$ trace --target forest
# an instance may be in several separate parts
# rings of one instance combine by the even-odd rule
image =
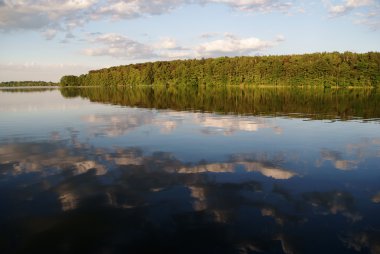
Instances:
[[[89,73],[78,76],[63,76],[60,81],[60,86],[111,86],[159,85],[189,86],[210,85],[284,85],[288,86],[313,85],[328,87],[367,86],[378,86],[380,82],[380,52],[357,53],[347,52],[341,53],[334,52],[330,53],[319,53],[296,55],[262,56],[222,57],[218,58],[162,61],[133,64],[90,71]]]
[[[22,87],[39,86],[56,86],[60,85],[58,83],[41,81],[11,81],[7,82],[2,82],[0,83],[0,87]]]
[[[90,99],[90,101],[124,106],[161,109],[170,109],[178,111],[213,112],[221,114],[255,115],[266,116],[284,116],[314,119],[348,120],[353,119],[380,119],[380,89],[364,88],[343,89],[327,88],[321,86],[291,87],[281,86],[266,87],[214,86],[201,86],[197,87],[187,86],[138,86],[134,87],[122,86],[115,86],[107,87],[100,86],[96,87],[61,87],[61,93],[65,98],[78,97]]]

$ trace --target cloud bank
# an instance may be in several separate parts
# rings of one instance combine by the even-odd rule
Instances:
[[[344,0],[336,4],[330,3],[332,2],[327,2],[328,11],[331,17],[336,18],[336,17],[345,16],[354,13],[353,22],[357,24],[365,25],[369,27],[373,30],[377,30],[380,29],[380,2],[376,0]]]
[[[301,6],[302,2],[294,0],[185,0],[157,0],[153,1],[147,0],[61,0],[2,0],[0,3],[0,31],[31,30],[40,31],[46,39],[52,39],[60,32],[64,32],[70,35],[73,30],[86,24],[92,21],[107,20],[111,21],[126,20],[155,15],[161,15],[169,13],[177,9],[187,5],[196,5],[201,6],[213,4],[223,5],[237,12],[260,13],[269,13],[273,12],[290,13]],[[335,1],[323,0],[331,17],[336,17],[346,15],[354,12],[354,23],[368,26],[375,30],[380,28],[380,3],[376,0],[353,0]],[[215,43],[211,46],[216,47]]]
[[[180,45],[174,38],[163,38],[158,41],[151,44],[142,43],[120,34],[101,34],[88,39],[94,47],[84,49],[83,54],[90,56],[106,56],[124,59],[172,59],[195,58],[208,57],[229,56],[252,55],[276,46],[284,40],[283,37],[270,40],[264,40],[254,37],[249,37],[241,38],[230,34],[226,34],[222,36],[197,45],[188,47]]]
[[[278,11],[285,12],[289,10],[293,5],[291,1],[268,0],[241,0],[237,1],[221,0],[157,0],[153,1],[147,0],[103,0],[99,1],[93,0],[28,0],[24,1],[16,0],[4,0],[0,2],[0,30],[14,30],[21,29],[46,31],[47,30],[68,31],[81,26],[92,20],[100,20],[105,19],[114,20],[133,19],[145,16],[166,14],[184,5],[192,4],[196,5],[215,4],[223,4],[237,11],[260,12],[269,12]]]

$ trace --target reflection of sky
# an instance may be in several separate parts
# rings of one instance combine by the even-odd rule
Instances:
[[[380,211],[379,165],[380,135],[377,123],[310,121],[299,119],[239,116],[167,111],[121,107],[91,103],[80,99],[63,99],[54,92],[16,95],[17,102],[9,98],[0,102],[1,113],[0,142],[0,225],[6,217],[17,220],[25,213],[51,215],[63,221],[71,217],[61,217],[60,212],[76,217],[88,208],[100,217],[103,211],[112,223],[126,223],[121,231],[107,232],[117,239],[140,230],[141,225],[156,225],[151,230],[165,231],[171,239],[170,231],[178,237],[189,237],[188,233],[180,230],[187,227],[207,229],[217,228],[214,238],[231,245],[242,254],[257,251],[296,253],[320,253],[334,240],[334,253],[378,247],[376,232],[380,226],[374,215]],[[57,223],[45,222],[46,230],[63,230]],[[317,237],[321,247],[311,251],[307,244],[314,242]],[[231,228],[242,233],[232,240],[227,237]],[[326,235],[308,235],[304,232],[327,232]],[[128,214],[134,222],[130,224],[121,214]],[[40,104],[35,100],[42,95],[47,97]],[[97,214],[93,208],[108,208]],[[39,110],[29,111],[29,105],[34,105]],[[353,228],[353,233],[342,235],[337,232],[347,232]],[[14,110],[12,103],[19,109]]]
[[[81,99],[64,99],[57,90],[43,93],[0,93],[1,99],[0,105],[1,113],[0,140],[6,141],[21,138],[31,140],[35,138],[42,139],[69,140],[75,132],[77,142],[87,142],[91,145],[105,147],[142,147],[149,152],[160,151],[169,152],[186,161],[193,162],[204,160],[210,165],[216,161],[226,161],[231,154],[252,154],[269,157],[269,161],[276,157],[278,161],[273,165],[267,165],[267,168],[279,166],[296,170],[299,174],[312,173],[311,168],[330,167],[345,171],[364,169],[369,158],[377,158],[380,150],[380,134],[376,123],[345,122],[305,121],[301,119],[222,115],[207,113],[195,113],[120,107],[97,104]],[[267,163],[266,158],[256,158],[254,162]]]
[[[19,93],[15,92],[13,93],[8,93],[0,91],[0,112],[22,112],[26,112],[30,113],[35,112],[41,113],[41,111],[62,111],[79,109],[83,106],[88,105],[84,100],[76,98],[68,100],[63,98],[57,90],[52,91]]]

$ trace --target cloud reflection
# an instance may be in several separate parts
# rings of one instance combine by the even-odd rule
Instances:
[[[231,135],[238,131],[253,132],[263,129],[272,128],[275,134],[282,134],[283,131],[281,127],[270,124],[268,119],[256,117],[247,117],[225,116],[213,116],[210,114],[197,114],[194,120],[194,122],[206,128],[203,133],[207,134],[212,134],[216,133],[221,132],[225,135]]]
[[[333,150],[325,149],[321,149],[320,154],[320,158],[316,162],[316,166],[320,167],[326,161],[330,161],[336,169],[345,171],[354,169],[358,168],[359,164],[364,162],[367,159],[373,157],[378,157],[379,155],[378,147],[380,143],[380,138],[362,138],[356,143],[351,143],[347,144],[342,152]]]
[[[324,161],[331,161],[335,168],[341,170],[351,170],[357,168],[357,166],[359,162],[358,160],[346,160],[342,158],[342,154],[340,152],[332,151],[326,149],[322,149],[321,154],[321,159],[316,162],[318,166],[322,165]]]
[[[157,126],[162,134],[167,134],[171,133],[183,124],[188,125],[196,125],[200,132],[207,135],[232,135],[238,132],[256,132],[262,129],[272,129],[274,133],[280,135],[283,131],[281,127],[273,124],[267,119],[256,117],[217,116],[209,113],[192,113],[192,114],[177,112],[163,111],[158,114],[155,110],[141,109],[131,109],[122,113],[109,115],[95,114],[83,116],[82,120],[92,125],[90,130],[93,134],[114,137],[125,135],[132,131],[145,126]]]
[[[346,238],[342,239],[343,243],[347,246],[347,248],[355,250],[357,252],[367,252],[372,254],[376,254],[380,253],[380,235],[379,231],[372,230],[368,230],[368,231],[361,232],[352,234],[352,233]]]
[[[86,122],[96,126],[96,127],[91,128],[91,132],[96,135],[102,135],[110,137],[116,137],[124,135],[135,129],[147,124],[152,124],[154,116],[153,112],[149,111],[144,111],[142,115],[137,111],[133,110],[128,112],[124,114],[112,115],[88,115],[83,117],[82,120]]]
[[[353,194],[346,190],[331,190],[334,186],[310,187],[315,185],[314,179],[299,175],[295,169],[287,169],[288,159],[283,152],[273,156],[266,154],[232,154],[223,161],[188,163],[170,153],[158,151],[148,153],[139,147],[116,147],[110,148],[94,147],[85,141],[80,141],[78,131],[69,130],[68,134],[54,132],[50,136],[51,140],[40,142],[27,142],[19,140],[0,145],[0,180],[9,180],[15,182],[7,189],[9,197],[0,196],[0,200],[8,210],[0,209],[11,222],[0,222],[7,225],[15,220],[28,225],[29,221],[15,215],[20,207],[32,216],[28,219],[37,225],[35,231],[23,233],[27,236],[36,239],[43,233],[44,238],[53,232],[59,232],[63,235],[74,235],[80,239],[76,232],[88,233],[82,223],[90,222],[86,229],[97,236],[122,239],[123,245],[110,243],[105,247],[115,250],[136,249],[142,251],[145,245],[158,247],[166,244],[174,248],[173,243],[201,238],[199,249],[211,251],[222,243],[227,253],[250,253],[254,251],[294,253],[310,253],[310,247],[303,242],[316,236],[325,239],[322,235],[305,236],[302,232],[311,232],[322,216],[343,217],[360,228],[362,220],[372,221],[363,215]],[[356,236],[346,240],[345,246],[359,251],[369,247],[374,254],[378,243],[374,237],[367,234],[365,239]],[[326,152],[326,158],[341,160],[340,154]],[[52,240],[57,245],[75,241],[57,238]],[[338,223],[327,226],[333,230],[346,230]],[[376,204],[380,200],[378,192],[371,198]],[[125,235],[141,237],[125,241]],[[40,214],[48,214],[41,223]],[[100,225],[105,220],[106,228]],[[377,206],[368,200],[369,205]],[[45,222],[52,218],[54,222]],[[300,181],[294,186],[293,181]],[[233,234],[240,231],[240,235]]]
[[[199,173],[231,173],[235,172],[236,167],[240,165],[243,166],[246,172],[258,172],[265,176],[280,180],[284,180],[289,179],[297,175],[298,174],[289,170],[276,167],[272,167],[260,162],[242,161],[236,161],[232,163],[218,163],[202,164],[194,166],[188,167],[183,167],[179,169],[178,173],[184,173],[188,174]]]
[[[314,207],[317,213],[326,214],[333,214],[331,215],[341,214],[353,221],[357,221],[362,219],[362,216],[355,211],[355,205],[354,198],[351,194],[347,192],[337,191],[332,191],[330,192],[315,192],[305,193],[303,196],[306,201]]]
[[[78,197],[76,194],[68,192],[64,193],[59,197],[59,199],[60,201],[62,206],[62,210],[65,211],[69,211],[74,209],[77,208],[78,201]]]
[[[380,192],[379,192],[372,197],[372,202],[376,203],[380,203]]]

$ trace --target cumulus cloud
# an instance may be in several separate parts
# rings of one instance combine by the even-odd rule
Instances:
[[[43,0],[39,1],[33,0],[20,1],[16,0],[5,0],[0,2],[0,30],[30,29],[42,31],[52,28],[67,31],[87,23],[92,20],[96,20],[109,19],[114,20],[133,19],[149,15],[159,15],[171,12],[173,10],[187,4],[193,4],[204,5],[210,3],[226,5],[237,11],[261,12],[286,11],[292,7],[291,1],[268,0],[241,0],[237,1],[221,0],[157,0],[153,1],[147,0],[110,0],[106,1],[86,0]]]
[[[155,49],[157,57],[163,59],[181,59],[194,57],[194,55],[191,48],[187,48],[180,45],[178,43],[174,38],[168,37],[163,37],[165,38],[161,38],[158,42],[153,43],[152,47]]]
[[[57,34],[57,30],[55,29],[47,29],[47,30],[43,32],[43,37],[44,35],[45,39],[49,40],[53,39],[56,35]]]
[[[369,26],[371,29],[376,30],[380,28],[380,2],[375,0],[344,0],[337,4],[332,4],[327,1],[328,11],[331,17],[337,17],[347,15],[355,11],[354,18],[353,17],[354,23]]]
[[[335,15],[340,15],[345,14],[350,11],[356,8],[362,7],[371,6],[375,4],[375,1],[373,0],[345,0],[345,1],[339,4],[335,5],[331,5],[329,9],[330,14]]]
[[[200,35],[200,38],[203,39],[208,39],[216,37],[220,35],[219,33],[213,32],[207,32],[209,33],[204,33]]]
[[[185,0],[157,0],[153,1],[147,0],[114,0],[104,5],[99,7],[94,14],[98,18],[105,16],[110,16],[114,19],[131,19],[139,17],[145,15],[157,15],[169,12],[183,4],[190,2]]]
[[[131,19],[147,15],[159,15],[170,12],[177,8],[186,4],[194,4],[203,5],[211,3],[227,5],[229,7],[237,11],[262,12],[267,12],[280,11],[285,12],[289,10],[293,5],[292,1],[268,0],[240,0],[236,1],[226,0],[157,0],[153,1],[147,0],[112,0],[114,1],[109,1],[107,5],[103,5],[98,8],[94,14],[94,16],[99,18],[105,16],[109,16],[113,19]]]
[[[379,30],[380,28],[380,4],[376,4],[378,5],[372,7],[371,9],[366,12],[357,13],[356,16],[356,18],[354,22],[357,24],[365,25],[369,27],[373,30]]]
[[[178,45],[178,42],[173,38],[167,37],[163,37],[165,38],[161,38],[158,42],[154,44],[154,47],[158,49],[166,49],[175,50],[179,50],[186,49]]]
[[[89,48],[84,50],[84,54],[91,56],[110,56],[119,58],[140,59],[148,59],[156,56],[153,47],[150,46],[131,39],[125,36],[117,34],[101,34],[90,40],[93,43],[100,45],[100,47],[94,48]]]
[[[204,43],[196,47],[196,51],[198,56],[204,56],[208,57],[219,56],[228,56],[245,55],[249,55],[253,53],[268,49],[276,45],[276,41],[269,41],[263,40],[253,37],[244,38],[240,38],[233,36],[227,35],[222,39],[215,40],[208,42]]]
[[[0,29],[3,30],[28,29],[45,30],[51,28],[63,30],[71,29],[87,22],[88,15],[96,4],[96,0],[44,0],[40,1],[32,0],[23,1],[11,0],[4,0],[0,6]]]
[[[181,46],[175,39],[169,37],[160,39],[159,41],[149,44],[137,41],[120,34],[98,34],[94,36],[89,34],[91,44],[99,45],[98,47],[88,48],[83,51],[84,54],[90,56],[108,56],[127,59],[157,59],[161,60],[168,59],[198,58],[203,57],[233,56],[248,55],[254,54],[275,46],[286,39],[282,36],[278,36],[273,41],[259,39],[254,37],[240,38],[231,34],[225,34],[221,39],[213,40],[190,47]]]
[[[210,0],[207,2],[220,3],[226,4],[228,5],[236,10],[245,11],[255,11],[264,12],[281,11],[285,12],[289,10],[293,5],[292,1],[267,0]]]
[[[123,20],[134,19],[154,15],[162,15],[189,4],[202,6],[210,4],[224,5],[237,12],[262,13],[274,12],[291,13],[302,12],[304,11],[298,2],[294,0],[180,0],[100,0],[27,0],[23,1],[15,0],[4,0],[0,2],[0,31],[6,31],[23,29],[40,31],[48,39],[52,39],[60,32],[67,32],[84,25],[91,21],[98,20]],[[367,25],[374,29],[380,28],[380,5],[379,1],[373,0],[343,0],[331,3],[329,0],[323,0],[326,4],[329,12],[332,17],[342,16],[356,10],[355,16],[355,23]],[[175,53],[171,52],[167,55],[184,55],[183,51]],[[218,42],[214,42],[214,48]],[[257,42],[252,43],[257,46]]]

